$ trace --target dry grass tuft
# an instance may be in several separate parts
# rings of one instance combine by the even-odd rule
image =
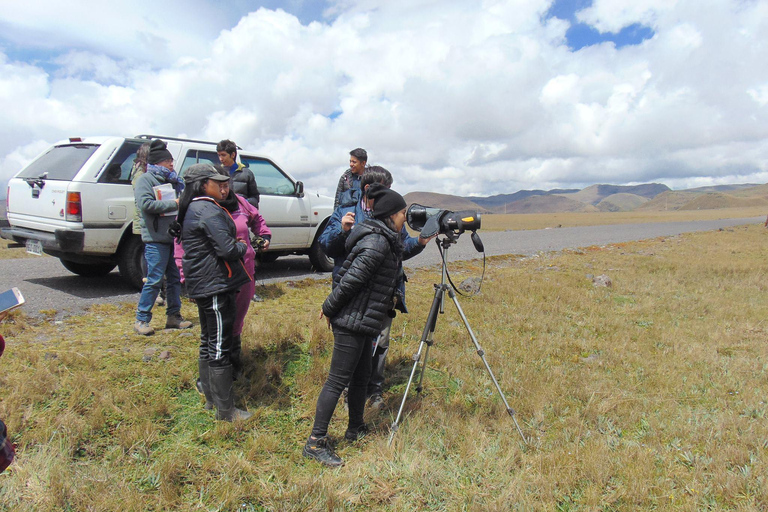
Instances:
[[[348,414],[339,406],[329,429],[347,466],[331,471],[301,457],[301,448],[311,428],[316,398],[327,374],[333,337],[317,314],[331,283],[310,281],[275,285],[263,291],[264,302],[253,305],[243,335],[246,374],[236,387],[242,403],[255,413],[252,421],[242,424],[217,424],[195,391],[197,334],[162,332],[149,339],[131,335],[132,307],[100,306],[59,326],[18,316],[3,331],[9,343],[0,379],[3,395],[0,411],[18,448],[17,462],[0,477],[0,508],[11,510],[115,510],[194,510],[765,510],[768,506],[768,367],[766,277],[764,254],[768,231],[752,226],[522,258],[492,258],[480,296],[458,299],[529,442],[523,444],[451,301],[438,321],[421,395],[408,397],[405,416],[391,448],[386,442],[407,381],[439,272],[422,270],[409,277],[409,314],[396,317],[387,370],[386,413],[367,412],[373,432],[354,445],[341,440]],[[480,273],[471,261],[452,270],[459,279]],[[171,360],[144,359],[146,349],[170,350]],[[589,275],[610,275],[613,287],[594,287]],[[193,306],[185,303],[185,316],[194,317]]]

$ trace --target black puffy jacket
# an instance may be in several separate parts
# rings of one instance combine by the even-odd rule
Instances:
[[[228,212],[211,199],[206,197],[197,197],[191,202],[184,218],[181,235],[184,252],[182,263],[187,291],[190,298],[210,297],[226,291],[236,290],[250,280],[242,261],[247,248],[246,244],[237,241],[235,224]]]
[[[339,272],[334,278],[334,288],[323,304],[322,310],[334,326],[355,333],[375,336],[380,333],[385,319],[394,305],[394,293],[401,270],[402,243],[399,234],[392,231],[381,221],[370,219],[355,227],[346,242],[347,256]]]

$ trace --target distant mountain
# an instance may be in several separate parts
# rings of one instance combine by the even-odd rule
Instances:
[[[631,186],[623,186],[599,184],[589,186],[582,190],[572,194],[568,194],[566,197],[586,203],[596,205],[601,201],[609,196],[620,193],[631,194],[646,198],[651,199],[660,194],[672,190],[667,186],[662,184],[653,183]]]
[[[493,213],[521,214],[526,213],[546,213],[569,212],[593,212],[598,211],[595,206],[571,199],[563,195],[535,195],[505,205],[500,207],[494,208]]]
[[[709,186],[686,189],[684,190],[691,192],[726,192],[739,190],[761,186],[760,184],[732,184],[728,185],[723,185]]]
[[[503,205],[527,198],[532,196],[539,195],[565,194],[578,192],[580,189],[555,189],[547,191],[539,190],[523,190],[510,194],[501,194],[488,197],[464,197],[464,198],[490,210]]]
[[[452,211],[465,210],[475,210],[481,213],[489,213],[488,209],[484,208],[470,200],[457,196],[428,192],[412,192],[403,196],[407,204],[417,203],[424,206],[450,210]]]
[[[639,195],[626,193],[619,193],[610,195],[599,202],[596,206],[598,210],[606,212],[631,211],[650,200],[647,198]]]
[[[758,206],[768,205],[768,185],[756,185],[745,187],[737,185],[724,185],[726,192],[710,192],[716,187],[704,187],[684,190],[664,192],[636,209],[641,210],[654,210],[652,211],[711,209]]]
[[[538,213],[603,211],[610,212],[643,210],[652,211],[729,208],[734,207],[765,206],[768,211],[768,185],[737,184],[716,186],[674,191],[662,184],[652,183],[630,186],[600,184],[587,187],[581,190],[570,189],[538,190],[525,190],[510,194],[501,194],[488,197],[465,197],[425,192],[411,192],[404,197],[408,203],[417,203],[427,206],[456,211],[461,210],[475,210],[481,213]]]

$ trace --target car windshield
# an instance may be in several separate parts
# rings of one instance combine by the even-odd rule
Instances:
[[[295,184],[287,177],[271,162],[265,159],[247,156],[240,154],[241,162],[252,171],[255,177],[260,194],[271,195],[289,196],[295,194]]]
[[[89,158],[90,158],[99,146],[92,144],[79,144],[73,145],[55,146],[34,161],[17,176],[23,178],[43,178],[51,180],[67,181],[71,181]],[[46,172],[48,176],[43,176]]]

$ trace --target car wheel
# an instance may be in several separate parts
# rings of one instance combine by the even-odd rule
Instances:
[[[68,260],[60,259],[63,266],[72,273],[85,277],[102,277],[110,273],[115,268],[116,264],[107,262],[108,263],[93,264],[79,263]]]
[[[144,262],[144,245],[141,239],[138,235],[132,235],[124,241],[120,248],[118,256],[118,264],[120,275],[135,289],[140,290],[143,286],[143,280],[146,266]]]
[[[327,256],[323,250],[317,238],[316,238],[309,250],[308,253],[310,261],[315,270],[319,272],[331,272],[334,267],[334,263],[333,259]]]

